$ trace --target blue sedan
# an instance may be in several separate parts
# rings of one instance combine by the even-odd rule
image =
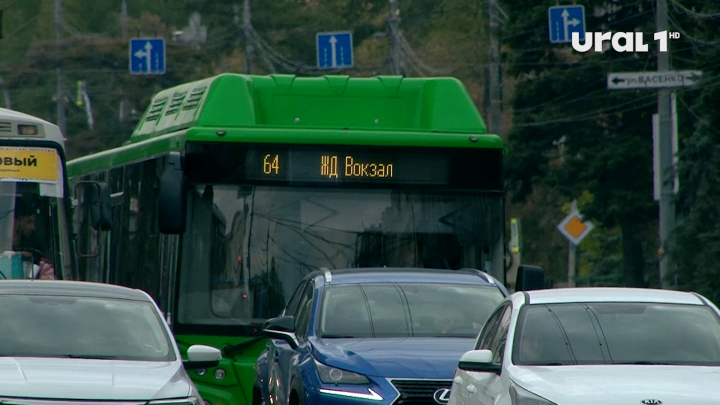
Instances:
[[[471,349],[478,332],[492,311],[508,294],[504,286],[488,274],[473,270],[388,269],[384,268],[313,272],[303,279],[281,316],[268,320],[262,329],[271,338],[257,362],[253,403],[273,405],[328,404],[447,404],[457,362],[463,353]]]

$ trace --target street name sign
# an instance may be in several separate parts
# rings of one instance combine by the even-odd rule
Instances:
[[[662,88],[667,88],[690,87],[696,84],[702,76],[702,72],[698,71],[671,71],[663,72],[649,71],[647,72],[632,72],[610,73],[607,76],[607,88],[612,90]]]

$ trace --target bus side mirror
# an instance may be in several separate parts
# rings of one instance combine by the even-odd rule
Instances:
[[[76,184],[75,191],[75,198],[79,201],[88,201],[90,208],[90,216],[92,228],[98,231],[109,231],[112,226],[112,200],[109,185],[105,183],[93,181],[81,181]]]
[[[523,265],[519,265],[517,272],[515,291],[527,291],[543,289],[545,288],[545,272],[543,268],[537,266]]]
[[[102,231],[109,231],[112,227],[112,200],[109,185],[106,183],[96,183],[98,188],[94,188],[95,192],[91,194],[91,213],[92,225],[95,230]]]
[[[161,233],[166,234],[184,234],[186,225],[187,189],[187,180],[184,174],[182,166],[181,156],[179,152],[171,152],[168,157],[168,163],[160,182],[158,226]]]
[[[81,214],[88,214],[90,225],[95,231],[110,231],[112,224],[112,198],[110,192],[109,184],[93,181],[80,181],[75,185],[74,192],[74,199],[81,205],[72,209],[79,209]],[[78,256],[86,258],[95,258],[99,253],[100,239],[91,238],[89,242],[90,253],[83,253],[79,245],[76,233],[76,237],[74,245],[75,251]],[[79,229],[75,230],[85,232],[85,230]]]

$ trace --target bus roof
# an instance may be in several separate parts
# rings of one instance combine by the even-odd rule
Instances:
[[[253,143],[394,146],[503,149],[502,139],[497,135],[487,133],[487,128],[465,86],[456,78],[405,78],[397,76],[382,76],[367,78],[352,78],[345,76],[299,77],[292,75],[257,76],[225,73],[220,75],[184,84],[164,90],[155,95],[136,127],[129,141],[123,146],[78,158],[67,163],[69,177],[93,172],[162,155],[170,151],[183,151],[186,142],[234,142]]]
[[[3,140],[21,140],[26,141],[30,140],[39,141],[51,141],[57,143],[64,149],[65,145],[65,139],[57,125],[28,114],[4,108],[0,108],[0,143]],[[23,135],[19,134],[18,125],[36,125],[38,131],[37,135]]]
[[[247,130],[261,129],[326,130],[432,133],[487,135],[487,128],[465,86],[456,78],[405,78],[398,76],[381,76],[365,78],[352,78],[345,76],[299,77],[292,75],[276,75],[262,76],[225,73],[220,75],[184,84],[161,91],[154,98],[133,132],[130,144],[189,128],[210,128],[227,131],[237,128]],[[194,140],[189,132],[187,141]]]

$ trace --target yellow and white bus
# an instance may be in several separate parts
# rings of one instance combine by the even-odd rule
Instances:
[[[65,166],[65,139],[58,126],[36,117],[0,107],[0,280],[24,278],[45,279],[78,279],[73,248],[73,235],[71,217],[71,193],[69,192]]]

